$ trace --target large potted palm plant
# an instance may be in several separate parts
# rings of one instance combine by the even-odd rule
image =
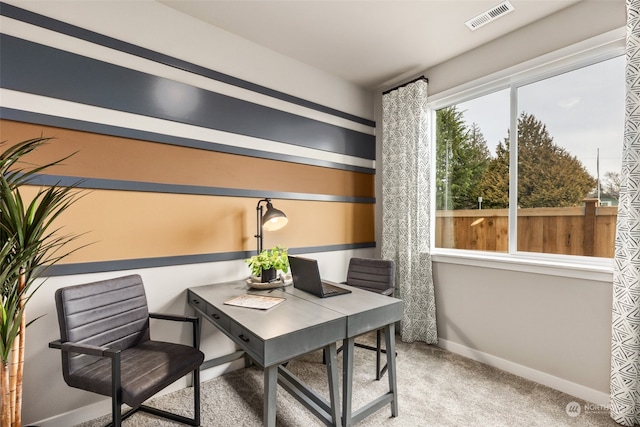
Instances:
[[[47,266],[55,263],[74,251],[64,252],[63,247],[77,236],[62,236],[58,234],[60,228],[55,228],[54,220],[80,196],[75,186],[66,187],[58,186],[41,187],[30,200],[24,200],[19,188],[25,185],[33,185],[33,179],[46,169],[63,161],[70,156],[39,166],[25,166],[24,157],[51,139],[42,137],[21,142],[5,149],[0,156],[0,287],[1,294],[0,319],[0,370],[1,408],[0,427],[21,427],[22,382],[25,342],[25,309],[29,300],[42,283],[36,284],[36,279],[42,276]]]

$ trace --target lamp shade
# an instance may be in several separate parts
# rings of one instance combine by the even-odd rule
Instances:
[[[262,226],[264,230],[269,231],[274,231],[279,229],[283,227],[287,224],[288,220],[285,214],[281,211],[273,207],[271,203],[267,201],[267,208],[265,213],[262,218]]]

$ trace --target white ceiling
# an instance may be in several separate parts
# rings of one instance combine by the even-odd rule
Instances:
[[[468,29],[464,22],[499,4],[503,0],[421,0],[415,1],[393,0],[323,0],[255,0],[233,1],[201,0],[160,0],[161,3],[285,55],[338,76],[368,89],[379,87],[401,75],[415,74],[583,0],[510,0],[515,10],[474,31]]]

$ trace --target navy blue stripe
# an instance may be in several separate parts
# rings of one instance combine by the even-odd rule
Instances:
[[[369,126],[376,127],[375,122],[319,104],[243,80],[185,61],[151,50],[88,30],[4,3],[0,2],[0,14],[18,20],[104,46],[197,74],[219,81],[309,108]]]
[[[349,171],[371,174],[375,174],[375,169],[349,165],[322,160],[245,148],[181,137],[97,123],[25,111],[0,106],[0,118],[10,120],[76,130],[100,134],[160,143],[171,145],[246,156],[264,159],[276,160]]]
[[[173,121],[264,139],[375,160],[375,137],[370,135],[195,87],[190,85],[123,67],[2,34],[0,38],[0,87],[54,98]]]
[[[106,261],[66,264],[58,264],[50,266],[40,274],[45,277],[92,273],[112,271],[117,271],[171,266],[245,259],[253,255],[254,251],[238,251],[234,252],[190,255],[137,259]],[[371,248],[376,246],[375,242],[360,243],[322,246],[298,248],[290,248],[288,253],[297,254],[349,250],[365,248]]]
[[[81,274],[100,272],[126,270],[144,268],[149,268],[200,263],[224,261],[249,258],[254,253],[242,251],[240,252],[234,252],[214,254],[204,254],[150,258],[79,263],[69,264],[59,264],[50,266],[41,274],[44,276],[55,276]]]
[[[35,175],[29,182],[34,185],[53,186],[75,186],[82,189],[93,189],[158,193],[218,196],[258,198],[266,198],[290,200],[320,201],[327,202],[360,203],[368,204],[377,202],[375,198],[367,197],[342,196],[321,194],[252,190],[248,190],[232,188],[157,183],[109,179],[87,178],[53,175]]]

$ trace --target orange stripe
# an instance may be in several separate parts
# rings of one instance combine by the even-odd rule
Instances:
[[[184,185],[316,194],[375,198],[375,176],[371,174],[338,170],[334,169],[182,147],[144,141],[5,120],[0,120],[0,140],[14,143],[39,136],[56,137],[51,143],[29,156],[30,161],[40,164],[58,159],[71,153],[78,152],[63,165],[50,169],[48,173],[58,175]]]
[[[256,204],[259,199],[116,191],[95,190],[87,192],[60,217],[57,223],[63,226],[61,234],[85,234],[66,248],[70,249],[89,244],[64,260],[63,263],[91,262],[256,250]],[[288,247],[302,247],[370,242],[374,241],[374,204],[273,200],[274,206],[287,214],[289,221],[284,229],[264,233],[264,247],[270,247],[278,244]],[[37,187],[23,187],[22,191],[26,199],[34,196]]]

